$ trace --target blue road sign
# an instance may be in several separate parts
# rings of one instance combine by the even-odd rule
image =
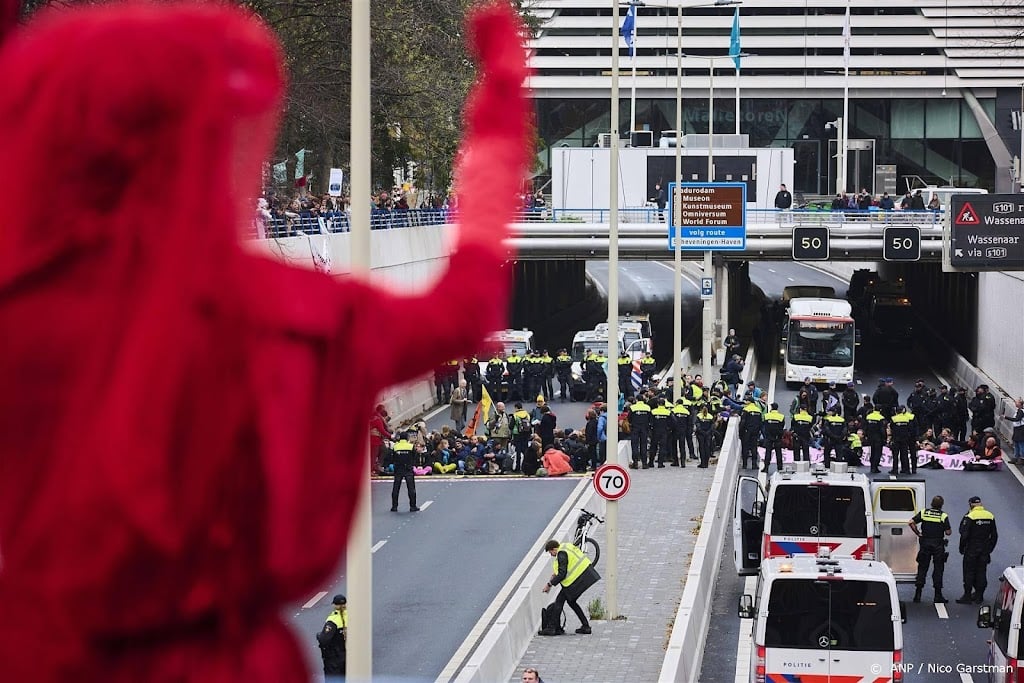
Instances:
[[[713,278],[709,277],[701,277],[701,300],[709,300],[713,298]]]

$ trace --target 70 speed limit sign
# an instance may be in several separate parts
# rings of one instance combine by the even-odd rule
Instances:
[[[596,492],[602,497],[611,501],[620,499],[628,492],[630,484],[630,478],[627,470],[616,464],[605,464],[595,472],[593,481]]]

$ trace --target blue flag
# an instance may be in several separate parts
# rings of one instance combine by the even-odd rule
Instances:
[[[620,30],[620,34],[624,38],[626,43],[629,48],[629,53],[630,57],[635,57],[635,46],[634,42],[635,32],[635,19],[636,5],[631,4],[628,10]]]
[[[740,44],[740,37],[739,14],[738,8],[735,8],[734,18],[731,31],[729,55],[732,57],[736,69],[739,70],[741,61],[740,55],[741,51]]]

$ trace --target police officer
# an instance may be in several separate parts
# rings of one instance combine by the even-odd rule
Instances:
[[[505,366],[504,353],[500,351],[493,355],[489,360],[485,369],[485,378],[487,385],[488,391],[491,395],[493,400],[498,401],[503,399],[502,388],[502,381],[505,370]]]
[[[631,381],[631,376],[633,367],[631,359],[627,353],[623,350],[617,360],[618,384],[619,392],[627,398],[632,397],[633,393]]]
[[[709,460],[712,454],[715,423],[716,418],[715,415],[709,412],[709,404],[706,402],[702,402],[698,413],[695,420],[695,429],[700,457],[700,464],[696,467],[701,468],[709,468]]]
[[[671,418],[671,410],[664,405],[664,399],[658,397],[654,402],[655,407],[651,411],[650,446],[647,458],[647,467],[653,467],[657,456],[657,465],[660,469],[665,467],[664,462],[667,454],[669,430]]]
[[[416,504],[416,488],[413,470],[413,445],[409,440],[409,432],[403,432],[399,441],[393,445],[394,459],[394,474],[392,492],[392,501],[391,512],[398,512],[398,502],[402,481],[405,480],[411,512],[420,511]]]
[[[542,352],[540,359],[543,369],[542,380],[543,378],[543,392],[549,401],[553,399],[554,393],[553,382],[554,374],[554,360],[545,348]]]
[[[873,405],[871,409],[864,417],[864,427],[865,437],[869,447],[870,473],[880,473],[880,465],[883,446],[886,440],[886,427],[885,416]]]
[[[523,400],[525,396],[531,395],[523,393],[523,369],[526,358],[518,355],[518,352],[513,349],[510,354],[506,357],[506,365],[508,384],[509,388],[508,393],[509,400]]]
[[[559,391],[561,400],[565,401],[567,397],[571,400],[572,396],[571,383],[572,358],[566,351],[566,349],[560,349],[555,358],[553,363],[554,371],[560,384]]]
[[[773,449],[776,456],[776,463],[777,471],[781,471],[783,467],[782,439],[785,423],[785,415],[778,410],[778,403],[773,402],[770,406],[770,410],[764,415],[765,449],[764,467],[762,471],[768,473],[770,464]]]
[[[758,450],[758,442],[762,429],[763,419],[761,411],[755,402],[749,401],[743,408],[740,414],[739,429],[741,448],[741,469],[750,467],[757,470],[759,461]]]
[[[630,469],[646,468],[646,460],[651,408],[645,401],[642,395],[629,408],[629,417],[632,460],[630,464]]]
[[[930,563],[934,562],[932,577],[935,603],[945,603],[949,601],[943,596],[943,582],[944,566],[948,556],[946,549],[947,541],[946,537],[951,535],[951,526],[947,514],[941,510],[945,502],[942,496],[934,496],[930,507],[916,513],[909,523],[910,528],[919,537],[919,551],[917,555],[917,571],[915,583],[916,588],[913,599],[915,603],[920,602],[922,590],[924,586]]]
[[[846,442],[847,436],[846,424],[842,417],[838,415],[838,407],[834,407],[824,418],[821,424],[823,438],[822,443],[824,467],[829,468],[831,461],[831,454],[834,449],[838,458],[841,450]]]
[[[986,570],[991,558],[991,553],[999,539],[994,515],[983,507],[980,497],[974,496],[969,499],[970,509],[961,521],[959,528],[960,535],[959,550],[963,557],[963,570],[964,594],[955,601],[961,604],[975,603],[980,604],[984,602],[983,594],[987,586]]]
[[[651,352],[647,351],[644,356],[640,361],[641,368],[642,382],[645,385],[650,385],[656,370],[656,361]]]
[[[872,397],[872,402],[885,417],[887,420],[891,418],[898,403],[898,393],[893,386],[893,378],[883,378],[879,383],[879,385]]]
[[[523,360],[522,371],[522,376],[523,390],[526,397],[532,397],[542,391],[543,376],[544,368],[536,351],[531,350]]]
[[[686,451],[685,446],[690,426],[690,414],[689,407],[684,403],[684,399],[680,397],[671,408],[672,415],[670,435],[670,451],[672,455],[672,465],[686,468]]]
[[[327,618],[322,629],[315,635],[321,651],[323,662],[325,678],[327,682],[344,680],[346,664],[347,602],[345,595],[338,594],[332,599],[333,609]]]
[[[480,367],[478,358],[475,356],[468,356],[463,359],[463,376],[467,383],[469,389],[470,399],[474,402],[478,402],[482,399]]]
[[[809,449],[812,438],[812,433],[814,416],[809,413],[802,404],[797,411],[791,418],[791,429],[793,436],[793,453],[795,462],[802,460],[810,462],[810,451]]]
[[[917,455],[915,447],[916,443],[917,427],[914,414],[908,411],[905,405],[898,406],[898,411],[892,418],[891,429],[892,427],[893,461],[893,468],[890,474],[898,475],[902,466],[902,474],[916,473],[917,467]]]
[[[843,407],[843,414],[845,419],[849,422],[857,417],[857,413],[860,403],[860,397],[856,390],[853,382],[848,382],[841,395],[840,400]]]
[[[584,592],[600,580],[600,576],[594,568],[589,558],[577,547],[570,543],[560,543],[555,540],[549,540],[545,545],[545,551],[555,558],[553,564],[553,574],[542,590],[546,594],[553,586],[560,585],[561,589],[556,597],[553,607],[555,613],[560,615],[567,602],[581,622],[580,628],[576,629],[576,634],[591,634],[591,628],[585,612],[577,602]]]

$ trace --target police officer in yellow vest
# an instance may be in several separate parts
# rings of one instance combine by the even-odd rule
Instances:
[[[642,380],[644,385],[650,385],[656,370],[656,361],[651,352],[647,351],[644,357],[640,360]]]
[[[553,401],[554,394],[553,379],[555,375],[554,364],[554,358],[552,358],[546,349],[542,351],[540,359],[543,369],[542,379],[543,385],[543,394]]]
[[[974,496],[969,499],[970,509],[961,521],[959,528],[960,537],[959,550],[963,557],[963,573],[964,593],[956,602],[962,604],[973,602],[979,604],[984,602],[984,592],[987,586],[986,569],[991,560],[991,554],[998,540],[995,516],[983,507],[980,497]]]
[[[870,449],[869,456],[871,473],[880,473],[880,465],[882,453],[882,448],[886,440],[886,423],[884,414],[876,408],[872,406],[871,410],[865,415],[864,422],[865,438]]]
[[[346,607],[347,601],[344,595],[338,594],[333,597],[333,610],[327,618],[323,627],[316,635],[317,642],[320,648],[323,661],[325,678],[328,683],[344,680],[345,675],[346,655],[347,611]]]
[[[812,438],[812,433],[814,418],[806,409],[802,404],[796,413],[792,415],[790,428],[793,435],[793,454],[795,463],[802,460],[810,462],[810,453],[809,448]]]
[[[686,445],[690,432],[690,411],[683,398],[679,398],[671,409],[672,415],[671,420],[670,453],[672,457],[672,465],[686,468]],[[690,443],[691,452],[693,448],[691,438]]]
[[[861,434],[860,430],[851,429],[851,431],[848,435],[847,440],[847,464],[851,467],[859,467],[862,463],[863,451]]]
[[[930,563],[934,561],[932,576],[936,603],[945,603],[949,601],[943,596],[943,582],[944,566],[948,556],[946,549],[947,537],[951,535],[951,526],[947,514],[941,510],[945,502],[942,496],[934,496],[929,508],[920,511],[909,521],[909,526],[919,539],[919,551],[917,555],[917,571],[915,583],[916,587],[913,602],[920,602],[922,590],[924,586]]]
[[[571,383],[572,357],[567,353],[566,349],[560,349],[557,355],[554,359],[554,370],[559,382],[559,388],[560,398],[564,401],[572,398],[571,389]]]
[[[410,511],[420,511],[416,504],[416,488],[413,470],[413,445],[408,439],[408,432],[402,434],[402,438],[391,447],[394,452],[394,474],[392,492],[392,501],[391,512],[398,512],[398,502],[402,481],[406,482],[407,490],[409,499]]]
[[[896,475],[900,473],[901,469],[903,474],[916,473],[917,466],[916,438],[918,433],[915,415],[907,409],[905,405],[900,405],[896,414],[892,416],[891,422],[892,436],[892,461],[893,468],[890,474]]]
[[[765,447],[763,472],[768,473],[773,450],[776,457],[776,465],[777,471],[781,471],[783,467],[782,440],[785,423],[785,415],[778,410],[778,404],[773,402],[764,417]]]
[[[552,606],[547,608],[560,616],[566,602],[581,621],[581,627],[575,630],[577,634],[591,634],[591,628],[585,612],[578,603],[584,592],[592,586],[601,578],[590,561],[579,548],[570,543],[560,543],[555,540],[549,540],[545,545],[545,551],[555,558],[553,564],[553,574],[542,590],[546,593],[555,586],[560,584],[561,588]]]

